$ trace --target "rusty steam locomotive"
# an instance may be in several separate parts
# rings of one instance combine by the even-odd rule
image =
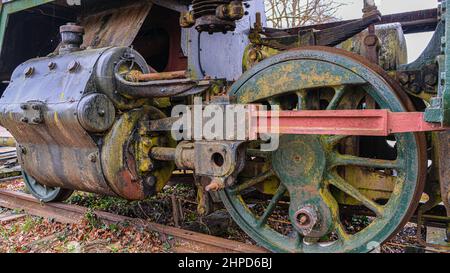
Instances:
[[[450,230],[450,126],[450,41],[450,18],[446,0],[442,0],[436,9],[382,16],[372,1],[365,1],[361,19],[288,29],[274,29],[266,26],[263,1],[257,0],[149,0],[131,1],[95,0],[73,1],[51,0],[13,0],[0,3],[0,78],[0,124],[14,135],[25,182],[31,193],[43,202],[64,201],[76,190],[140,201],[162,190],[169,180],[176,181],[181,170],[190,175],[198,190],[199,214],[211,213],[214,203],[222,203],[240,227],[259,244],[274,252],[367,252],[386,240],[413,217],[420,225],[427,220]],[[182,115],[173,117],[174,109],[180,104],[192,110],[192,119],[205,119],[195,114],[208,106],[224,109],[231,105],[243,105],[245,129],[242,139],[235,133],[209,138],[203,136],[180,140],[173,138],[174,125]],[[419,59],[408,64],[405,34],[434,31],[434,37]],[[365,214],[369,222],[366,227],[357,231],[346,229],[346,218]],[[277,149],[267,150],[262,146],[278,137]],[[272,221],[272,213],[283,216],[284,221]],[[191,133],[189,128],[181,125],[179,133]]]

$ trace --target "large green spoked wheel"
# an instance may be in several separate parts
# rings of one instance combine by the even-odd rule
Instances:
[[[22,174],[24,179],[24,182],[31,195],[32,195],[41,202],[47,203],[52,202],[61,202],[67,200],[72,194],[74,190],[70,190],[57,187],[48,187],[37,182],[34,178],[30,176],[25,172],[23,170]]]
[[[281,135],[278,149],[256,160],[260,152],[248,157],[247,165],[263,164],[257,177],[246,176],[242,172],[235,185],[220,192],[223,203],[238,225],[261,246],[275,252],[369,252],[391,236],[408,221],[418,204],[423,189],[426,171],[426,143],[423,134],[403,133],[386,138],[341,136],[297,135]],[[379,67],[368,63],[362,58],[346,51],[321,47],[310,47],[283,53],[263,61],[245,73],[241,79],[234,84],[231,91],[239,103],[258,103],[279,107],[283,110],[388,109],[394,112],[415,111],[406,95]],[[355,207],[368,216],[365,226],[356,229],[347,225],[348,207]],[[278,181],[272,192],[261,202],[251,194],[253,188],[268,188],[269,181]],[[258,148],[258,143],[250,143],[252,149]]]

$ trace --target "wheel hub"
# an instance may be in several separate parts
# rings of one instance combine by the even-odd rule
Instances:
[[[285,135],[280,137],[280,146],[277,151],[273,153],[273,169],[280,179],[282,184],[287,188],[290,194],[290,201],[289,215],[294,228],[303,235],[309,237],[321,237],[327,234],[333,227],[330,208],[323,201],[320,190],[324,187],[323,182],[323,177],[326,166],[326,154],[324,149],[318,136],[302,135]]]
[[[325,152],[321,144],[318,136],[310,135],[285,135],[280,137],[280,145],[273,155],[273,168],[278,175],[283,178],[284,183],[291,184],[297,186],[318,186],[322,178],[325,167]]]

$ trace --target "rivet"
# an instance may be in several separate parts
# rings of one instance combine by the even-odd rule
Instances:
[[[97,158],[95,154],[93,152],[91,155],[90,153],[88,157],[91,162],[94,163],[97,161]]]
[[[24,74],[27,78],[28,77],[32,76],[34,74],[35,68],[33,67],[27,67],[26,69],[25,67]]]
[[[48,65],[49,70],[52,70],[56,68],[57,64],[54,62],[49,62]]]
[[[80,64],[79,62],[74,60],[75,61],[71,61],[68,66],[68,68],[67,68],[69,72],[74,72],[79,68]]]

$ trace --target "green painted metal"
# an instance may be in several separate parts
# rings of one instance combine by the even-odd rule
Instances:
[[[442,21],[443,19],[445,23],[445,36],[442,41],[443,43],[443,50],[445,57],[444,61],[445,61],[444,65],[440,67],[441,71],[440,76],[441,80],[441,84],[445,86],[442,92],[442,105],[441,110],[442,120],[442,124],[446,125],[450,125],[450,67],[449,69],[450,63],[450,12],[448,9],[448,1],[446,0],[441,3]]]
[[[275,66],[259,71],[257,75],[249,79],[241,88],[238,92],[234,94],[241,103],[248,103],[256,101],[266,94],[270,96],[280,95],[287,92],[293,92],[302,89],[321,87],[325,85],[332,86],[336,86],[348,84],[364,84],[366,81],[351,71],[338,66],[334,66],[330,67],[330,65],[321,61],[304,59],[306,60],[286,60],[282,66]]]
[[[24,10],[55,1],[56,0],[15,0],[5,3],[0,6],[1,10],[0,17],[0,54],[3,48],[4,39],[6,32],[9,18],[11,14]]]
[[[317,210],[321,218],[320,220],[321,224],[309,231],[308,235],[319,238],[333,231],[334,226],[332,214],[332,210],[333,204],[327,204],[326,199],[322,197],[324,176],[327,165],[327,151],[319,136],[299,135],[283,135],[280,139],[280,147],[272,154],[272,167],[283,186],[287,188],[290,197],[289,216],[291,223],[297,223],[297,212],[303,208],[308,207],[312,207]],[[294,224],[294,228],[298,230],[300,233],[304,232],[302,228]]]
[[[243,187],[238,178],[237,190],[233,188],[221,191],[220,195],[225,206],[239,226],[245,231],[259,244],[274,252],[367,252],[383,242],[406,220],[420,188],[420,163],[419,140],[411,133],[395,135],[397,154],[397,159],[392,161],[361,158],[357,156],[341,155],[337,145],[346,137],[316,136],[282,136],[280,140],[280,148],[271,155],[272,170],[267,173],[277,177],[280,182],[279,187],[261,216],[256,215],[248,206],[240,193]],[[246,72],[244,76],[233,85],[231,92],[237,99],[237,103],[276,101],[276,96],[284,95],[293,92],[292,85],[296,81],[297,90],[302,90],[304,85],[310,87],[300,73],[284,73],[291,70],[292,66],[299,67],[307,61],[322,69],[314,72],[319,78],[329,71],[344,70],[342,75],[353,74],[351,78],[358,80],[353,83],[345,82],[351,86],[355,84],[369,94],[382,109],[389,109],[394,112],[403,112],[408,110],[390,85],[378,74],[363,64],[337,50],[314,49],[310,48],[282,53],[265,60]],[[276,204],[287,192],[290,194],[289,219],[293,223],[293,215],[299,208],[308,205],[315,207],[325,220],[321,222],[325,227],[326,233],[331,231],[339,237],[334,241],[323,243],[309,241],[310,237],[304,235],[293,225],[294,232],[289,235],[283,234],[270,227],[267,223],[267,219],[274,210]],[[395,187],[389,200],[385,205],[381,205],[364,196],[340,176],[337,170],[337,166],[361,166],[392,169],[397,172]],[[377,215],[369,226],[355,234],[348,234],[340,222],[338,203],[329,188],[330,184],[358,200],[367,208]],[[270,79],[279,77],[288,81],[284,89],[282,84],[268,91],[259,89],[262,84],[271,86]],[[329,78],[329,84],[323,81],[323,87],[335,87],[335,96],[341,96],[343,90],[335,86],[335,79]],[[339,99],[333,99],[329,110],[337,109]],[[360,83],[362,78],[366,84]],[[271,75],[268,81],[267,75]]]
[[[426,109],[425,116],[425,120],[428,122],[440,123],[446,126],[450,126],[450,68],[449,70],[450,62],[450,12],[448,9],[448,0],[443,0],[440,5],[441,15],[441,22],[444,26],[444,34],[441,38],[441,49],[440,56],[436,56],[436,60],[439,64],[440,73],[439,74],[439,85],[438,96],[431,100],[431,105]]]

